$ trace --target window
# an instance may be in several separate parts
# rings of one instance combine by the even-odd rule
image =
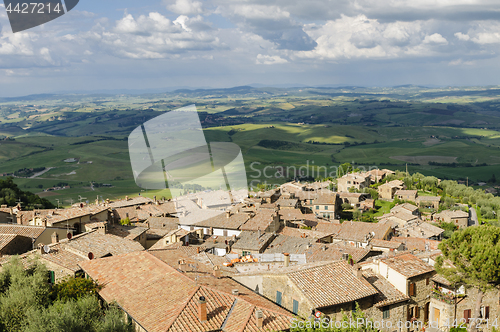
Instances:
[[[282,293],[279,291],[277,291],[276,294],[276,303],[281,306],[282,298]]]
[[[251,254],[251,252],[247,251],[242,251],[242,256],[252,255]]]
[[[223,236],[227,237],[228,235],[228,231],[227,230],[223,230]]]
[[[415,296],[416,294],[416,284],[414,283],[410,283],[409,286],[409,295],[411,296]]]
[[[429,285],[430,281],[430,278],[426,278],[426,285]]]
[[[417,318],[418,320],[420,312],[420,307],[416,306],[415,309],[415,318]]]
[[[324,209],[327,210],[328,210],[328,206],[325,206]]]
[[[313,202],[313,200],[312,199],[308,200],[311,201],[308,203],[312,204]]]
[[[464,319],[465,319],[468,324],[471,317],[471,309],[467,309],[465,310],[464,311]]]
[[[389,311],[390,307],[388,306],[382,308],[383,312],[383,319],[389,319],[390,317],[390,309]]]
[[[489,319],[489,306],[482,306],[480,310],[481,317],[480,315],[480,317],[484,319]]]
[[[316,206],[316,210],[319,210],[319,206]]]
[[[298,308],[299,304],[298,301],[294,300],[293,301],[293,308],[292,312],[297,315],[298,313]]]

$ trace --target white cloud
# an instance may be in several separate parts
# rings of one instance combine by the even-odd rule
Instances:
[[[462,65],[470,66],[475,65],[475,62],[473,61],[464,61],[461,59],[455,59],[457,60],[450,61],[448,64],[448,65],[453,66],[464,66]]]
[[[426,35],[424,39],[423,43],[428,44],[448,44],[448,42],[442,35],[438,33],[435,33],[431,35]]]
[[[287,60],[282,58],[279,56],[273,56],[258,54],[256,60],[256,64],[272,65],[277,64],[283,64],[288,62]]]
[[[462,41],[466,41],[470,40],[470,36],[466,34],[463,34],[462,32],[458,32],[454,34],[455,37]]]
[[[182,15],[172,22],[161,14],[153,12],[146,16],[142,15],[136,18],[129,14],[117,21],[114,28],[109,31],[105,29],[95,36],[104,47],[111,53],[121,57],[137,59],[153,59],[168,58],[174,55],[190,51],[209,51],[223,46],[216,35],[216,31],[209,31],[210,27],[208,23],[204,22],[201,16],[193,17],[189,17]]]
[[[203,11],[203,6],[201,2],[200,1],[186,0],[175,0],[175,3],[167,5],[167,8],[171,11],[178,14],[187,15],[192,15],[201,14]]]
[[[498,32],[486,32],[482,33],[478,33],[473,39],[472,37],[472,41],[478,44],[495,44],[500,43],[500,33]]]

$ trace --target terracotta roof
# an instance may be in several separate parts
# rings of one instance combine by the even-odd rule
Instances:
[[[244,231],[237,237],[237,241],[233,244],[232,248],[234,249],[255,250],[259,251],[264,249],[265,244],[271,239],[275,236],[271,233],[261,232],[256,232],[248,231]]]
[[[363,278],[356,277],[354,270],[346,261],[339,261],[286,274],[290,279],[302,292],[307,299],[312,303],[315,308],[320,308],[345,303],[352,302],[378,293],[376,289],[368,282]]]
[[[468,213],[461,210],[445,210],[436,215],[439,217],[446,216],[447,216],[450,218],[465,218],[469,216],[469,214]]]
[[[391,209],[391,212],[396,212],[401,210],[402,209],[406,210],[411,212],[411,213],[419,209],[418,208],[418,207],[412,204],[408,203],[402,203],[404,204],[399,204],[395,206]]]
[[[316,239],[308,238],[302,238],[294,237],[278,234],[275,239],[271,242],[265,251],[265,253],[280,253],[301,254],[305,253],[316,241]]]
[[[417,257],[409,253],[398,255],[380,260],[387,265],[392,269],[401,274],[407,278],[410,278],[415,276],[420,275],[434,271],[434,267],[426,263]]]
[[[131,226],[119,225],[108,225],[107,233],[121,237],[125,239],[134,240],[148,230],[148,228],[144,227]]]
[[[18,235],[12,234],[0,234],[0,250],[1,250],[11,243]],[[31,249],[30,247],[28,250]]]
[[[318,194],[317,198],[315,199],[314,204],[319,205],[336,205],[337,193],[326,193]]]
[[[110,203],[109,206],[112,208],[118,208],[125,207],[129,206],[140,205],[152,202],[152,200],[146,197],[142,196],[137,196],[139,197],[129,198],[128,200],[122,199],[124,200],[118,200]]]
[[[440,201],[441,199],[441,197],[439,196],[418,196],[416,199],[416,201],[424,202],[428,201],[429,202]]]
[[[391,241],[395,241],[400,242],[404,244],[407,250],[414,250],[416,249],[421,251],[425,251],[426,249],[426,244],[428,245],[428,249],[430,250],[434,250],[438,249],[438,245],[442,242],[440,241],[421,238],[409,237],[393,237],[392,236]]]
[[[416,190],[399,190],[394,194],[399,195],[417,195],[418,191]]]
[[[228,215],[228,211],[215,216],[197,223],[196,224],[197,227],[206,227],[211,228],[209,227],[225,229],[237,230],[250,219],[250,215],[246,213],[238,212],[240,213],[235,213],[229,212],[229,218]]]
[[[310,249],[305,252],[306,256],[306,261],[308,262],[334,261],[343,259],[344,254],[350,255],[355,262],[359,262],[363,260],[370,252],[370,248],[357,248],[349,246],[345,246],[340,244],[324,244],[314,243]]]
[[[10,224],[0,224],[0,234],[14,234],[37,239],[47,228],[39,226],[29,226]]]
[[[448,281],[445,277],[440,274],[435,274],[431,279],[436,282],[442,284],[446,286],[450,286],[452,285],[450,281]]]
[[[288,236],[304,238],[321,239],[329,236],[331,234],[318,231],[288,227],[283,227],[279,232],[279,234],[287,235]]]
[[[365,258],[369,254],[370,250],[369,248],[356,248],[336,243],[322,244],[324,243],[316,243],[316,239],[306,238],[298,238],[279,234],[270,244],[264,253],[278,253],[301,254],[305,254],[307,263],[340,260],[343,258],[343,254],[346,253],[352,256],[353,260],[358,262]]]
[[[401,245],[402,244],[401,242],[393,241],[389,241],[377,239],[372,239],[370,242],[371,245],[375,247],[379,247],[393,249],[398,249]]]
[[[66,268],[75,272],[80,270],[78,263],[89,260],[86,254],[77,254],[74,252],[67,250],[64,245],[58,244],[54,245],[49,245],[50,249],[50,253],[40,255],[38,252],[35,254],[43,259],[51,262]]]
[[[108,207],[101,205],[89,205],[82,208],[78,207],[74,207],[66,209],[58,209],[40,210],[36,210],[34,214],[33,218],[38,218],[45,219],[50,226],[57,223],[61,223],[65,221],[86,216],[92,217],[109,209]]]
[[[128,314],[146,330],[150,332],[181,331],[208,331],[221,330],[223,326],[225,331],[231,332],[242,331],[257,331],[252,320],[256,308],[264,310],[264,325],[262,330],[285,330],[289,328],[290,320],[293,315],[228,278],[218,279],[208,276],[198,278],[196,282],[185,274],[166,264],[148,252],[139,252],[120,256],[86,262],[81,264],[82,268],[95,280],[104,286],[99,293],[108,302],[116,301]],[[198,317],[198,300],[200,296],[204,296],[207,303],[207,322],[201,322]],[[231,287],[239,290],[239,296],[231,295]]]
[[[178,218],[170,217],[149,217],[145,222],[149,228],[154,229],[162,229],[166,228],[169,229],[173,229],[177,228],[179,223],[179,219]]]
[[[280,197],[275,203],[281,207],[295,207],[298,203],[298,199],[286,199],[282,197]]]
[[[365,241],[366,237],[369,233],[374,232],[375,234],[374,238],[379,239],[383,239],[384,235],[391,229],[391,225],[377,223],[363,222],[359,222],[347,221],[342,223],[340,233],[333,237],[341,240],[356,241],[361,242]]]
[[[324,232],[322,233],[334,234],[339,233],[342,227],[340,223],[324,222],[320,222],[316,225],[315,230],[317,231]]]
[[[135,241],[124,239],[118,236],[110,234],[101,234],[97,231],[94,231],[85,233],[75,236],[70,240],[65,240],[61,241],[65,246],[66,249],[71,250],[75,250],[86,256],[90,252],[92,252],[96,258],[105,256],[111,254],[113,256],[131,252],[144,250],[141,244]]]
[[[263,209],[265,210],[258,210],[255,216],[249,220],[239,228],[242,230],[246,230],[253,231],[262,230],[262,231],[266,230],[273,221],[277,213],[273,210],[269,210]]]
[[[281,209],[280,208],[279,213],[281,219],[287,221],[298,221],[306,219],[305,215],[298,209]],[[313,216],[315,217],[316,216],[312,214],[309,216]]]
[[[387,280],[370,269],[365,269],[367,270],[363,270],[363,275],[370,284],[376,289],[377,289],[378,293],[375,297],[375,306],[380,308],[392,304],[397,303],[411,299],[397,289],[389,282]]]

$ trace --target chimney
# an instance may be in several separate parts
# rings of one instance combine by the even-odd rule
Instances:
[[[230,211],[226,211],[226,218],[230,218],[231,214],[231,212]]]
[[[58,243],[59,241],[59,236],[55,231],[51,236],[52,241],[53,245],[54,243]]]
[[[201,322],[203,322],[207,321],[207,309],[206,300],[204,296],[200,296],[198,302],[199,304],[198,309],[199,309],[198,313],[199,313],[198,317]]]
[[[361,278],[362,276],[362,270],[359,264],[357,263],[353,265],[354,270],[357,278]]]
[[[101,224],[98,228],[98,229],[97,233],[100,234],[105,235],[106,233],[106,226],[104,223],[102,226]]]
[[[186,268],[186,264],[185,260],[181,259],[180,259],[178,263],[179,265],[179,270],[183,272],[185,272]]]
[[[41,255],[45,254],[44,247],[44,246],[41,242],[38,246],[38,250]]]
[[[201,253],[200,252],[200,247],[195,248],[197,249],[197,254]]]
[[[239,290],[237,289],[233,289],[232,291],[232,295],[237,296],[239,295]]]
[[[220,267],[216,265],[217,266],[214,266],[213,274],[215,278],[219,279],[221,276],[221,271]]]
[[[256,310],[255,314],[256,318],[256,322],[257,328],[261,329],[263,326],[263,314],[262,310]]]
[[[129,199],[128,195],[127,197],[126,195],[125,200],[128,201]]]
[[[326,251],[327,249],[326,245],[323,245],[322,248],[323,251]]]
[[[209,230],[208,235],[212,236],[213,234],[213,227],[210,227]]]
[[[284,267],[289,267],[290,263],[290,254],[288,253],[284,253]]]

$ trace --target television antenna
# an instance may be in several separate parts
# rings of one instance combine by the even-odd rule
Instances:
[[[85,197],[80,196],[82,195],[78,195],[80,203],[82,202],[82,200],[88,199]]]
[[[60,204],[60,200],[58,199],[54,199],[57,201],[58,205],[57,209],[58,208],[59,210]]]

